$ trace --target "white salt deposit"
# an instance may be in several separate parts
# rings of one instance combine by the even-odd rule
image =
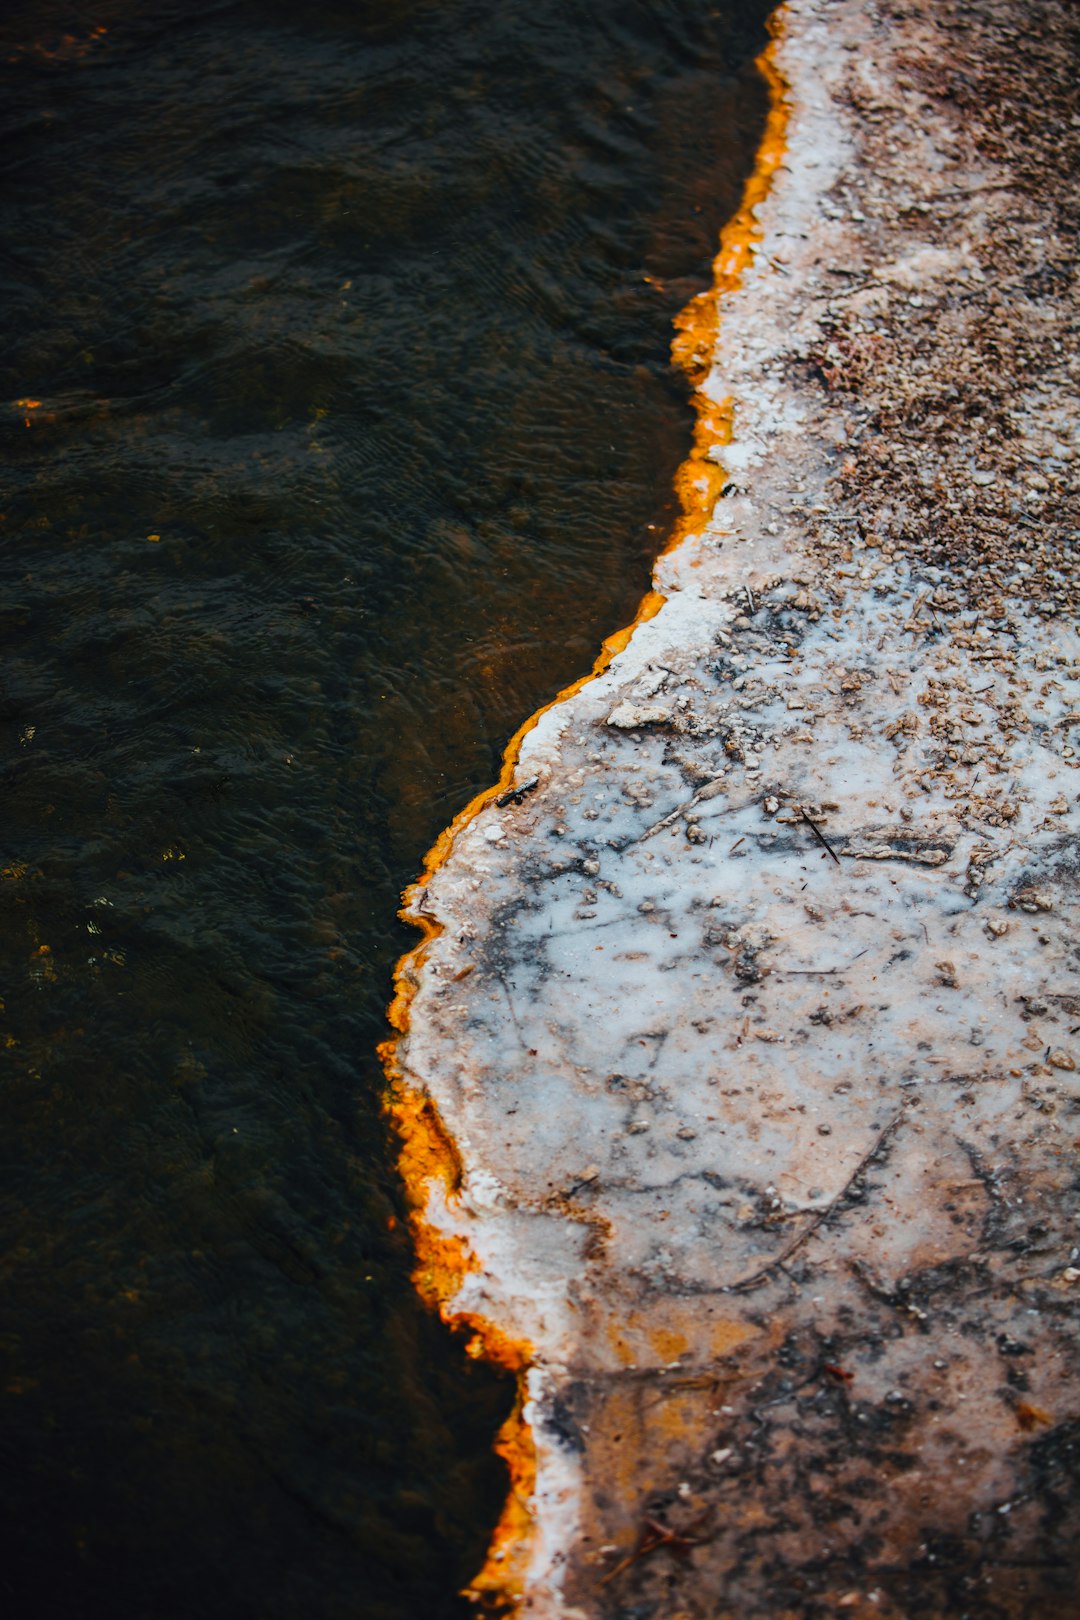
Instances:
[[[727,303],[708,396],[735,401],[735,442],[711,451],[737,485],[700,534],[658,564],[657,586],[668,600],[603,674],[541,718],[522,744],[516,780],[538,779],[520,805],[487,806],[457,837],[451,857],[412,898],[443,930],[424,950],[402,1060],[408,1083],[432,1095],[461,1155],[465,1182],[453,1200],[433,1186],[425,1218],[466,1241],[480,1262],[454,1304],[535,1347],[528,1389],[538,1468],[523,1610],[538,1617],[598,1612],[597,1557],[581,1538],[604,1519],[595,1493],[624,1491],[628,1527],[647,1486],[663,1485],[666,1453],[642,1451],[657,1431],[638,1426],[622,1486],[607,1478],[589,1428],[558,1415],[567,1400],[603,1430],[627,1380],[706,1372],[741,1342],[765,1335],[805,1266],[816,1320],[841,1319],[856,1274],[893,1295],[908,1274],[973,1258],[977,1239],[952,1217],[957,1187],[988,1199],[995,1174],[1051,1182],[1065,1139],[1054,1103],[1080,1065],[1080,979],[1072,907],[1080,666],[1076,635],[1025,610],[1022,591],[992,620],[954,596],[949,571],[889,555],[842,512],[828,564],[803,539],[843,438],[838,408],[778,364],[794,330],[811,333],[820,315],[819,268],[851,226],[829,220],[821,199],[849,159],[850,140],[827,84],[845,26],[801,2],[791,8],[780,62],[794,89],[788,165],[761,211],[765,237],[741,288]],[[873,271],[880,287],[923,287],[955,272],[964,255],[927,246]],[[902,1344],[881,1361],[881,1401],[908,1364]],[[924,1459],[931,1490],[953,1465],[944,1441]],[[965,1376],[981,1377],[981,1351],[968,1347]],[[705,1447],[716,1469],[734,1449]]]

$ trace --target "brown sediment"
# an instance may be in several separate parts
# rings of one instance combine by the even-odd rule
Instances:
[[[498,781],[475,796],[442,832],[426,856],[420,878],[406,891],[401,916],[422,931],[422,940],[398,962],[388,1019],[396,1034],[378,1048],[388,1083],[386,1108],[400,1140],[398,1167],[407,1194],[416,1260],[412,1281],[426,1304],[451,1325],[472,1334],[467,1351],[518,1375],[517,1400],[494,1445],[508,1466],[510,1488],[483,1567],[466,1589],[467,1597],[516,1605],[521,1601],[532,1519],[530,1504],[536,1482],[536,1453],[531,1429],[525,1417],[525,1376],[534,1358],[530,1343],[510,1336],[480,1314],[455,1308],[454,1301],[466,1277],[481,1266],[464,1237],[443,1232],[426,1217],[432,1187],[440,1188],[451,1207],[461,1180],[461,1158],[432,1098],[406,1084],[397,1061],[397,1044],[409,1031],[411,1005],[429,944],[441,934],[440,922],[424,913],[423,890],[450,858],[458,837],[492,802],[512,787],[523,741],[546,713],[566,702],[607,669],[641,626],[656,617],[667,598],[654,588],[643,596],[632,622],[606,638],[590,672],[566,687],[522,724],[507,744]],[[674,478],[682,512],[660,556],[667,556],[705,527],[726,477],[708,453],[731,441],[731,401],[711,402],[700,389],[716,344],[723,299],[736,289],[762,235],[756,214],[784,157],[787,120],[786,86],[774,59],[782,28],[782,5],[769,20],[770,43],[755,61],[770,93],[766,127],[737,212],[723,229],[710,288],[695,297],[676,318],[672,357],[694,384],[695,423],[691,451]],[[728,1324],[716,1343],[737,1344],[749,1331],[741,1324]]]

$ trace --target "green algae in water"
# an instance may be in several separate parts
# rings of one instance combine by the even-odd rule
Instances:
[[[0,528],[5,674],[0,706],[5,811],[0,950],[3,960],[3,1540],[0,1589],[19,1616],[394,1617],[461,1613],[454,1591],[479,1565],[505,1482],[489,1446],[511,1396],[506,1380],[471,1361],[416,1301],[375,1060],[394,959],[412,940],[394,919],[398,895],[441,827],[496,772],[503,742],[527,714],[590,666],[603,636],[631,618],[674,510],[671,479],[690,441],[691,411],[668,358],[672,315],[701,287],[763,127],[765,95],[750,62],[763,43],[764,5],[346,4],[102,4],[70,14],[54,1],[10,12],[1,27],[7,489]]]

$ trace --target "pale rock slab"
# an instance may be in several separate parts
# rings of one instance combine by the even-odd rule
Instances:
[[[1050,1566],[1067,1415],[1075,1410],[1077,1064],[1080,1060],[1076,726],[1080,721],[1080,652],[1074,616],[1038,610],[1054,561],[1029,548],[1006,601],[980,590],[978,571],[888,538],[899,520],[887,486],[858,506],[836,481],[876,395],[872,362],[855,399],[827,389],[800,356],[853,366],[850,334],[829,358],[838,296],[862,287],[859,320],[902,332],[909,298],[948,300],[961,276],[979,293],[970,206],[932,239],[918,200],[950,180],[950,125],[898,85],[901,58],[938,48],[918,7],[901,24],[873,5],[792,0],[778,60],[790,87],[789,158],[760,214],[764,237],[739,291],[727,301],[707,396],[735,401],[735,443],[713,450],[736,486],[702,530],[656,568],[665,604],[603,674],[542,716],[521,746],[516,781],[537,780],[519,803],[483,809],[411,904],[441,927],[416,964],[409,1033],[398,1051],[407,1083],[433,1097],[465,1167],[458,1197],[431,1190],[426,1219],[466,1240],[480,1262],[454,1304],[535,1347],[527,1396],[539,1467],[523,1612],[535,1617],[886,1614],[1064,1614],[1069,1571]],[[1055,387],[1020,399],[1032,438],[1063,430]],[[964,160],[968,195],[1008,190],[1009,173],[974,155]],[[648,1517],[686,1539],[634,1560]],[[955,462],[927,436],[924,472],[956,488]],[[901,120],[892,160],[880,144]]]

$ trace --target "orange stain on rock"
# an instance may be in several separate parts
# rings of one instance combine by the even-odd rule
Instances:
[[[513,1411],[500,1430],[493,1449],[507,1464],[510,1478],[508,1495],[494,1533],[485,1565],[466,1589],[464,1595],[476,1601],[495,1599],[500,1608],[507,1602],[517,1604],[523,1598],[529,1540],[532,1526],[532,1502],[536,1485],[536,1455],[531,1433],[522,1411],[522,1393],[519,1385],[519,1396]]]
[[[731,443],[733,414],[732,401],[713,402],[701,392],[717,345],[723,301],[736,290],[763,236],[756,211],[767,195],[774,175],[785,157],[788,115],[784,81],[773,59],[783,24],[779,13],[770,21],[771,44],[756,61],[769,90],[770,102],[764,135],[738,211],[721,232],[720,249],[714,261],[712,287],[690,301],[676,318],[672,357],[695,385],[696,424],[691,452],[675,479],[684,512],[666,550],[670,550],[704,529],[721,494],[726,474],[710,457],[712,449]]]
[[[388,1017],[396,1035],[378,1048],[388,1083],[386,1107],[400,1138],[399,1168],[410,1205],[410,1225],[417,1258],[412,1280],[423,1298],[449,1324],[472,1332],[468,1351],[518,1375],[518,1398],[513,1412],[500,1431],[494,1450],[507,1462],[511,1487],[484,1566],[465,1594],[516,1607],[521,1601],[529,1554],[537,1467],[534,1440],[524,1413],[527,1371],[534,1361],[534,1348],[474,1313],[455,1309],[454,1302],[467,1275],[482,1266],[463,1236],[444,1231],[429,1218],[430,1197],[437,1188],[451,1212],[463,1177],[459,1155],[432,1099],[406,1084],[397,1060],[397,1043],[408,1033],[411,1007],[428,945],[441,931],[439,923],[424,914],[424,888],[450,857],[458,835],[493,800],[512,787],[522,743],[544,714],[576,694],[628,645],[637,627],[655,617],[667,598],[652,589],[642,599],[633,623],[607,637],[591,670],[528,718],[507,744],[498,781],[474,797],[436,841],[425,860],[421,876],[405,893],[402,917],[420,930],[423,939],[398,964]],[[725,473],[708,457],[712,448],[732,442],[732,402],[708,400],[700,391],[718,339],[722,301],[736,289],[763,235],[755,214],[786,151],[787,110],[784,81],[773,60],[781,25],[776,14],[770,21],[771,43],[757,60],[771,98],[765,133],[738,211],[722,232],[710,289],[693,299],[676,319],[672,355],[694,383],[696,419],[692,449],[674,481],[684,511],[661,555],[668,554],[703,529],[722,490]],[[751,1334],[744,1324],[717,1323],[710,1351],[721,1354]],[[670,1341],[678,1356],[689,1340],[675,1332]]]
[[[759,1334],[760,1330],[746,1321],[735,1318],[717,1317],[709,1321],[703,1312],[701,1301],[693,1299],[681,1302],[666,1297],[661,1321],[651,1320],[646,1311],[627,1311],[621,1319],[608,1322],[606,1326],[607,1341],[622,1367],[670,1367],[692,1351],[697,1362],[704,1358],[712,1361],[727,1355]]]
[[[460,1156],[432,1100],[405,1084],[396,1061],[396,1038],[379,1047],[389,1086],[386,1105],[400,1139],[398,1165],[411,1207],[410,1223],[416,1257],[412,1280],[425,1303],[453,1327],[471,1333],[466,1351],[516,1374],[519,1387],[514,1409],[498,1433],[494,1449],[507,1465],[510,1488],[483,1568],[465,1594],[478,1600],[497,1595],[500,1601],[518,1602],[523,1591],[536,1472],[535,1445],[524,1415],[525,1375],[534,1358],[532,1345],[509,1335],[492,1322],[474,1312],[456,1309],[453,1303],[467,1274],[479,1270],[479,1262],[464,1238],[437,1225],[427,1216],[432,1189],[438,1189],[451,1210],[463,1178]],[[407,1031],[409,1011],[422,951],[437,931],[436,925],[424,922],[425,941],[399,964],[395,997],[390,1010],[390,1020],[399,1037]],[[436,870],[429,855],[424,881]]]

